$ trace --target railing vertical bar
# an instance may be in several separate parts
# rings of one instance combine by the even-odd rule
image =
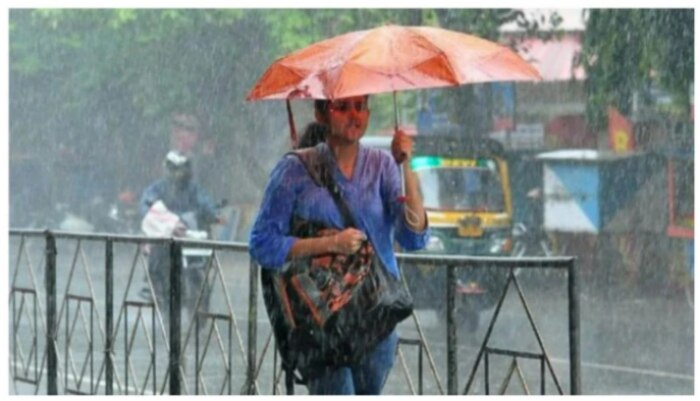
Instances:
[[[35,332],[33,336],[33,340],[35,352],[34,359],[35,357],[35,374],[34,379],[37,386],[39,385],[40,373],[39,364],[38,331],[38,300],[39,302],[38,296],[36,292],[34,292],[33,297],[33,309],[34,317],[33,321],[34,327]],[[16,340],[16,333],[12,333],[15,337]]]
[[[258,283],[259,267],[251,258],[250,264],[249,281],[249,299],[248,322],[248,346],[247,369],[246,377],[247,385],[246,394],[253,395],[256,393],[255,378],[257,354],[257,311]]]
[[[45,283],[47,302],[46,318],[47,324],[46,340],[47,354],[47,395],[58,395],[58,359],[55,341],[57,337],[56,316],[56,305],[57,301],[56,290],[56,260],[57,252],[55,236],[51,231],[45,230],[46,246],[46,262]]]
[[[112,362],[113,339],[113,284],[114,278],[113,243],[113,239],[107,239],[105,246],[105,330],[106,334],[104,355],[105,365],[105,395],[113,395],[113,384],[114,366]]]
[[[128,395],[129,393],[129,376],[128,372],[129,358],[130,351],[128,341],[129,336],[128,331],[129,321],[128,314],[129,308],[128,304],[124,306],[124,339],[125,361],[125,394]]]
[[[17,318],[16,300],[17,294],[12,287],[11,292],[12,316],[12,335],[13,339],[12,357],[13,365],[10,367],[13,381],[17,379],[17,366],[18,368],[17,359],[17,347],[18,343],[17,330],[18,327]],[[35,312],[34,315],[36,320],[36,298],[34,301],[34,308]],[[39,354],[38,348],[36,354]],[[37,370],[38,372],[38,365],[36,365]],[[21,293],[23,297],[24,297],[24,293]],[[36,339],[36,332],[35,334],[35,341]]]
[[[95,307],[94,300],[91,300],[90,304],[90,338],[89,342],[90,364],[90,381],[91,395],[96,395],[97,387],[94,378],[94,319]]]
[[[199,395],[199,390],[200,368],[201,370],[200,361],[200,328],[201,330],[200,314],[195,310],[195,395]]]
[[[569,308],[569,339],[570,361],[570,390],[572,395],[580,395],[582,390],[581,383],[580,334],[580,301],[578,283],[578,271],[575,265],[575,260],[568,261],[568,286]]]
[[[181,395],[181,389],[180,358],[181,356],[181,280],[182,258],[182,245],[171,239],[170,246],[170,269],[169,316],[170,344],[169,367],[170,380],[169,385],[170,395]]]
[[[447,381],[448,395],[457,395],[458,391],[457,375],[458,373],[456,348],[457,346],[457,337],[455,319],[456,321],[456,266],[450,263],[447,267],[447,345]]]
[[[545,395],[546,393],[546,387],[545,389],[546,383],[546,376],[545,363],[545,359],[543,355],[540,357],[540,361],[541,385],[541,395]]]
[[[484,355],[484,369],[485,391],[485,395],[490,395],[489,378],[489,356],[490,352],[487,350]]]
[[[419,353],[418,358],[419,380],[419,395],[423,395],[424,393],[423,380],[423,343],[419,341],[418,345]]]
[[[71,337],[69,329],[70,327],[70,299],[66,299],[65,310],[66,315],[65,328],[65,347],[64,372],[64,391],[68,392],[67,391],[69,387],[68,376],[68,365],[70,354],[70,349],[69,351]]]
[[[152,346],[153,351],[151,355],[153,367],[153,394],[157,396],[157,362],[156,333],[156,309],[154,303],[151,308],[151,322],[152,328],[151,328],[153,335],[151,340]]]
[[[228,319],[228,327],[229,331],[228,340],[229,347],[228,348],[228,362],[229,360],[228,369],[228,394],[230,395],[234,394],[232,393],[233,385],[232,387],[233,374],[232,376],[233,364],[233,323],[232,319]]]

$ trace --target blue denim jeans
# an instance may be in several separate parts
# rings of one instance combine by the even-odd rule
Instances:
[[[394,362],[398,339],[399,338],[395,330],[359,363],[348,367],[330,368],[321,374],[308,381],[307,387],[310,395],[380,395]]]

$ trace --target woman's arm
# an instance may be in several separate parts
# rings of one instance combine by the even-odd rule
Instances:
[[[428,226],[417,177],[410,167],[413,149],[413,139],[399,129],[394,136],[392,143],[392,154],[396,160],[403,159],[401,163],[402,165],[405,194],[405,200],[404,217],[406,222],[411,229],[415,231],[423,231]]]
[[[261,205],[250,233],[249,250],[251,257],[257,261],[263,268],[277,269],[282,267],[292,246],[297,239],[289,235],[290,229],[290,223],[295,203],[297,183],[301,173],[304,173],[303,168],[294,158],[284,157],[275,167],[271,173],[262,198]]]
[[[406,195],[405,204],[404,217],[406,222],[411,229],[415,231],[422,231],[426,229],[427,225],[427,221],[422,198],[419,188],[418,180],[415,174],[410,167],[410,161],[411,157],[409,156],[402,164],[403,175],[404,179],[405,197]]]
[[[401,202],[401,174],[394,158],[389,156],[383,160],[382,173],[383,178],[381,192],[388,220],[394,224],[394,238],[404,250],[412,251],[424,248],[430,235],[430,231],[419,188],[418,180],[409,164],[411,152],[407,152],[407,157],[403,165],[403,169],[405,196],[405,201]]]

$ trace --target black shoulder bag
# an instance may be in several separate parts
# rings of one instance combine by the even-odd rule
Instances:
[[[261,276],[264,300],[284,367],[288,374],[287,392],[293,391],[290,372],[298,371],[301,375],[296,382],[305,383],[307,379],[329,367],[347,366],[358,362],[380,342],[393,331],[398,323],[410,316],[413,310],[413,301],[410,294],[398,279],[391,275],[375,253],[371,244],[367,240],[357,253],[351,255],[329,254],[291,260],[281,273],[263,269]],[[310,148],[290,152],[300,159],[316,183],[328,189],[341,213],[346,227],[356,227],[354,220],[335,183],[327,163],[322,160],[317,149]],[[333,234],[321,225],[294,217],[292,223],[292,235],[305,238]]]

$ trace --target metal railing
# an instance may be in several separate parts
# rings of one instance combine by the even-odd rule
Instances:
[[[401,259],[408,262],[446,265],[448,286],[447,295],[447,379],[448,395],[458,395],[457,348],[456,301],[457,269],[461,267],[484,268],[498,268],[509,269],[508,278],[499,298],[494,314],[489,325],[463,393],[468,393],[482,356],[492,353],[508,354],[514,357],[532,357],[529,354],[510,350],[490,349],[487,345],[510,285],[514,285],[527,315],[528,321],[536,337],[541,353],[537,355],[549,369],[559,393],[564,394],[555,374],[549,357],[531,311],[516,277],[516,269],[562,269],[567,271],[568,329],[570,372],[570,391],[572,395],[581,394],[580,351],[580,319],[579,288],[575,258],[571,257],[523,258],[451,256],[402,255]],[[488,363],[485,359],[486,387],[486,394],[489,394]]]
[[[273,394],[280,393],[281,371],[269,325],[259,326],[266,316],[258,313],[259,297],[259,267],[250,260],[247,267],[247,288],[231,295],[231,286],[246,287],[242,264],[248,257],[248,244],[118,235],[87,234],[11,229],[10,236],[15,242],[15,262],[11,275],[10,305],[12,316],[10,372],[16,393],[39,393],[45,383],[46,393],[129,394],[168,394],[235,394],[259,394],[262,390],[260,379],[271,382]],[[508,270],[508,277],[462,393],[470,393],[479,364],[483,361],[485,394],[489,394],[489,355],[507,355],[513,358],[506,379],[517,373],[526,391],[518,358],[540,360],[541,390],[544,394],[545,368],[550,372],[559,393],[564,394],[515,273],[517,269],[564,269],[567,274],[569,369],[570,394],[581,394],[579,305],[577,271],[574,258],[494,258],[398,254],[401,265],[424,264],[446,266],[448,289],[446,293],[446,362],[447,390],[443,386],[433,352],[436,346],[429,343],[416,312],[412,317],[418,335],[417,339],[402,338],[396,353],[412,394],[424,394],[424,355],[439,394],[459,394],[458,335],[456,320],[456,296],[457,270],[463,268],[495,268]],[[517,290],[538,343],[539,352],[535,353],[488,346],[508,289],[512,286]],[[167,315],[162,314],[158,302],[134,300],[132,286],[137,267],[141,266],[152,294],[154,288],[142,250],[143,245],[169,246],[170,265]],[[204,282],[198,292],[195,308],[183,321],[182,247],[211,249],[213,253],[207,265]],[[408,346],[418,348],[418,387],[413,384],[403,351]],[[216,304],[221,313],[200,309],[204,293],[217,284],[220,289]],[[247,291],[244,315],[247,325],[244,331],[239,325],[233,299],[243,291]],[[93,259],[101,259],[102,272],[93,267],[86,255],[87,243],[104,247],[103,259],[92,254]],[[221,361],[221,382],[213,387],[207,376],[207,364],[213,359]],[[119,253],[122,260],[133,252],[130,264],[116,258],[115,246],[130,246],[129,250]],[[73,281],[82,266],[86,284],[78,289]],[[188,368],[189,346],[194,347],[194,376]],[[92,275],[100,273],[104,292],[97,291]],[[242,386],[234,385],[234,375],[245,371]],[[83,342],[72,338],[82,330],[85,334]],[[43,286],[38,279],[37,268],[43,268]],[[227,278],[234,264],[240,274]],[[33,261],[40,249],[43,260],[37,264]],[[225,266],[221,260],[226,256],[236,257]],[[22,340],[31,344],[28,354],[22,347]],[[58,291],[58,281],[66,281],[63,292]],[[140,350],[134,347],[139,338],[143,338]],[[121,294],[121,302],[114,303],[115,294]],[[264,344],[258,355],[258,342]],[[34,333],[22,337],[24,330]],[[234,358],[238,346],[240,359]],[[159,364],[163,353],[168,358]],[[71,262],[61,258],[71,255]],[[43,238],[43,246],[35,246]],[[210,351],[215,345],[219,352]],[[64,338],[60,343],[61,328]]]

